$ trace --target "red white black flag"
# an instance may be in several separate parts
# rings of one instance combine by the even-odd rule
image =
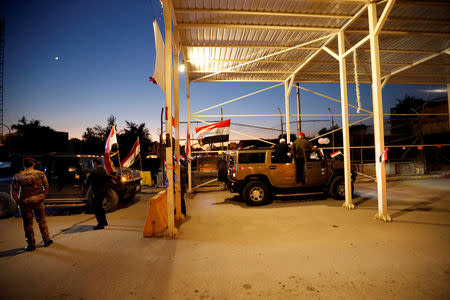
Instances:
[[[230,124],[230,120],[227,120],[220,122],[200,127],[195,128],[197,134],[197,138],[201,146],[205,144],[216,143],[221,142],[225,142],[229,140]]]
[[[385,151],[380,155],[379,160],[380,163],[383,162],[387,160],[387,153],[389,149],[390,148],[385,148]]]
[[[138,141],[136,141],[128,155],[125,158],[121,163],[122,167],[127,168],[131,166],[135,161],[136,159],[140,154],[140,147],[139,136],[137,140]]]
[[[341,151],[339,150],[335,152],[334,151],[331,155],[330,153],[331,158],[334,158],[340,155],[343,155]]]
[[[168,108],[166,105],[165,110],[165,120],[167,123],[168,117]],[[176,122],[174,117],[172,115],[172,127],[176,127],[176,123],[174,122]]]
[[[112,126],[111,130],[108,136],[105,146],[104,161],[105,169],[108,173],[109,172],[115,171],[115,169],[111,159],[111,157],[117,154],[118,154],[118,147],[115,147],[116,149],[113,150],[113,146],[115,145],[117,146],[117,140],[116,131],[114,126]]]

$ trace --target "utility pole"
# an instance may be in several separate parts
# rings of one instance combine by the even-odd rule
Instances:
[[[332,126],[331,128],[332,132],[332,151],[334,152],[335,145],[334,132],[333,133],[334,127],[334,119],[332,111],[330,107],[328,107],[329,113],[330,111]]]
[[[281,122],[281,138],[284,134],[283,127],[283,120],[281,111],[279,107],[278,106],[278,110],[280,114]]]
[[[10,127],[5,124],[1,123],[0,126],[4,126],[8,129],[9,133],[8,138],[8,157],[12,156],[11,155],[11,148],[12,140],[11,131]],[[1,140],[2,138],[1,142],[5,142],[6,140],[5,136],[3,134],[1,137]]]
[[[297,133],[301,132],[301,121],[300,114],[301,114],[300,97],[299,90],[301,90],[297,87],[299,87],[299,83],[296,83],[297,89],[296,93],[297,99]]]

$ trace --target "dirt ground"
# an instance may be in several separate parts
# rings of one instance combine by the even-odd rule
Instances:
[[[92,231],[96,223],[93,215],[81,213],[46,217],[55,243],[48,248],[40,247],[32,253],[23,252],[24,240],[21,218],[0,219],[0,299],[333,299],[450,299],[450,178],[435,179],[388,182],[388,210],[394,222],[384,223],[374,220],[377,207],[375,183],[357,183],[356,209],[349,211],[340,207],[342,202],[329,199],[305,197],[278,198],[272,204],[261,207],[248,207],[227,191],[205,192],[190,195],[187,203],[188,215],[176,239],[154,238],[142,238],[142,229],[147,211],[149,194],[141,194],[136,201],[108,215],[109,226],[104,230]]]

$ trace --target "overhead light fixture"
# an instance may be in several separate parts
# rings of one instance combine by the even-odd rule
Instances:
[[[184,64],[180,64],[179,67],[179,72],[183,73],[185,70],[185,65]]]

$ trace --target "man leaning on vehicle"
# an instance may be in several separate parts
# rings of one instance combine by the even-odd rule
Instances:
[[[34,158],[24,158],[24,162],[23,162],[25,170],[15,174],[11,187],[11,195],[19,207],[23,221],[24,229],[28,244],[25,248],[26,251],[32,251],[36,249],[36,245],[33,228],[33,212],[39,227],[44,242],[44,246],[47,247],[53,243],[53,242],[50,238],[46,221],[44,205],[43,201],[48,193],[49,187],[46,175],[42,171],[36,170],[34,168],[36,162]]]

